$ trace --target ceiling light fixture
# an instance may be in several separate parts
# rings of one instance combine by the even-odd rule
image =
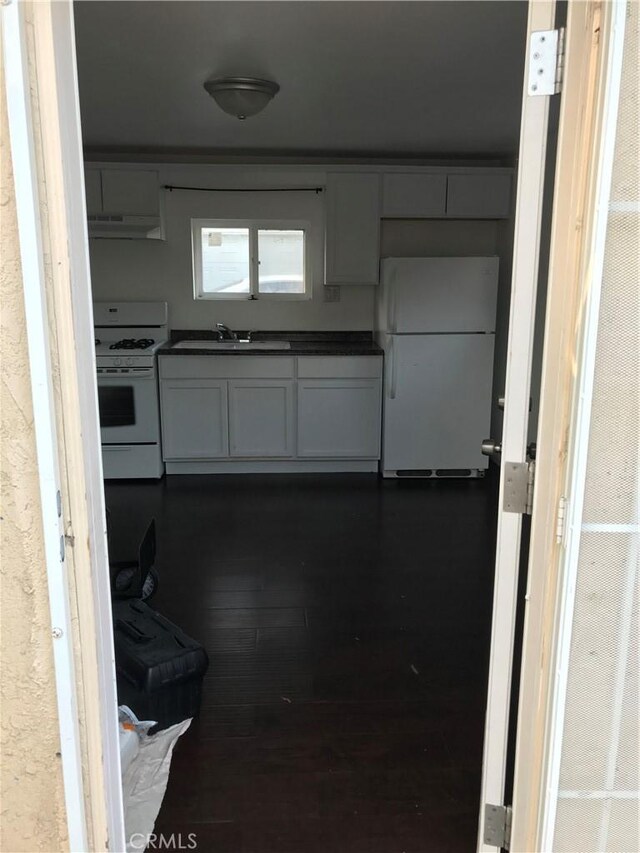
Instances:
[[[228,77],[209,80],[204,83],[204,87],[209,94],[223,111],[242,120],[257,114],[264,109],[280,89],[277,83],[261,79],[246,77]]]

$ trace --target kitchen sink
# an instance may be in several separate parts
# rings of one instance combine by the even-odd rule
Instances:
[[[207,339],[201,340],[182,340],[173,345],[172,349],[183,350],[190,350],[194,349],[201,350],[223,351],[266,350],[289,350],[291,345],[289,341],[270,340],[262,341],[234,341],[230,340],[218,341]]]

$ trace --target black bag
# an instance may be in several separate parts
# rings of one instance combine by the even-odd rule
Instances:
[[[113,603],[115,657],[119,703],[129,706],[140,720],[154,720],[158,722],[157,730],[166,728],[187,718],[197,716],[200,707],[203,677],[208,667],[208,657],[204,648],[175,625],[141,601],[129,599]]]

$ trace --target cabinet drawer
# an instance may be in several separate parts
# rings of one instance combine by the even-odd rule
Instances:
[[[210,378],[219,379],[268,378],[294,378],[294,357],[244,356],[205,356],[159,356],[160,378]]]
[[[380,378],[382,369],[382,356],[322,356],[314,357],[298,357],[298,377],[303,378]]]

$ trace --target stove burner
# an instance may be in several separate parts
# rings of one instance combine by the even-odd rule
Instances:
[[[152,339],[146,339],[143,338],[139,339],[123,339],[110,345],[109,350],[122,350],[147,349],[156,342]]]

